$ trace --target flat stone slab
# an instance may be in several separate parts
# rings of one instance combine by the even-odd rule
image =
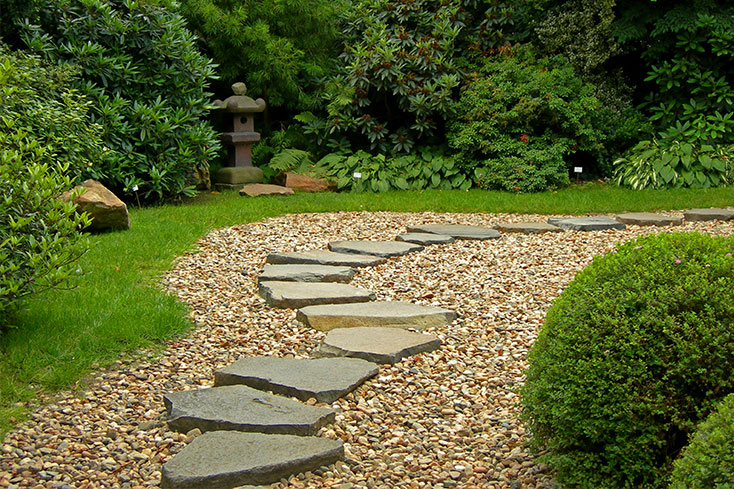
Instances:
[[[276,185],[257,183],[244,185],[240,191],[239,190],[240,195],[254,197],[272,195],[293,195],[294,193],[293,189]]]
[[[315,282],[327,282],[346,283],[350,282],[356,273],[356,269],[351,267],[343,266],[315,265],[280,265],[266,264],[258,278],[258,282],[269,281]]]
[[[377,241],[354,240],[350,241],[341,241],[331,242],[327,245],[332,252],[377,256],[386,258],[404,255],[416,251],[422,250],[423,246],[411,243],[392,241]]]
[[[730,220],[734,219],[734,211],[721,208],[699,208],[695,209],[684,210],[684,218],[688,221],[699,221],[722,220]]]
[[[375,302],[359,304],[326,305],[305,307],[297,311],[297,320],[320,331],[329,331],[336,328],[369,327],[389,327],[421,329],[449,324],[458,316],[454,311],[436,307],[419,305],[407,302]]]
[[[538,234],[548,232],[560,232],[564,231],[560,227],[550,224],[542,222],[524,222],[522,223],[503,223],[494,226],[494,229],[502,232],[511,233]]]
[[[384,262],[385,258],[373,256],[338,253],[326,250],[310,250],[312,251],[298,252],[272,253],[267,257],[266,262],[272,264],[311,264],[359,267],[373,266]]]
[[[161,485],[162,489],[230,489],[235,486],[273,483],[298,473],[314,470],[322,466],[331,464],[344,458],[344,450],[342,442],[324,438],[287,435],[272,435],[226,431],[214,431],[199,436],[163,466]]]
[[[407,227],[408,233],[429,233],[450,236],[456,239],[477,240],[482,240],[495,239],[500,237],[500,233],[496,230],[480,226],[461,225],[451,224],[440,224],[436,225],[426,225]]]
[[[448,244],[455,241],[454,237],[430,233],[404,233],[396,236],[396,240],[411,243],[419,244],[424,246],[436,244]]]
[[[215,385],[220,386],[224,385],[243,384],[259,390],[266,390],[274,393],[293,397],[305,401],[313,397],[320,402],[331,403],[355,389],[366,380],[377,374],[378,370],[376,365],[361,359],[351,358],[300,359],[267,357],[243,357],[233,364],[215,372]]]
[[[332,329],[312,355],[318,357],[346,357],[361,358],[372,362],[392,365],[400,361],[404,358],[418,353],[432,351],[440,348],[440,341],[434,335],[411,332],[399,328],[371,327],[356,327]]]
[[[550,218],[546,221],[552,225],[559,227],[563,229],[585,231],[590,231],[614,229],[621,230],[626,228],[625,224],[607,217],[582,217],[580,218]]]
[[[244,385],[226,386],[169,393],[164,396],[164,402],[169,415],[168,424],[174,430],[185,433],[198,427],[202,432],[224,430],[275,434],[288,434],[304,436],[315,435],[320,428],[332,422],[336,412],[327,408],[310,406],[286,397],[278,396],[251,388]]]
[[[676,216],[672,217],[656,213],[638,212],[640,213],[626,213],[616,216],[616,220],[626,224],[642,226],[661,226],[678,225],[682,224],[683,216]]]
[[[345,284],[335,283],[313,283],[278,281],[259,282],[259,293],[271,307],[295,309],[312,305],[355,303],[372,301],[376,298],[375,294],[368,290]]]

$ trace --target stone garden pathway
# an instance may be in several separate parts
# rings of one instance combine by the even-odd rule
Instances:
[[[113,487],[225,488],[272,483],[272,487],[407,488],[551,488],[550,475],[523,448],[524,431],[517,421],[517,385],[521,383],[525,357],[551,300],[591,258],[634,236],[670,229],[732,234],[734,212],[705,210],[685,214],[632,214],[610,217],[542,219],[538,216],[514,216],[359,213],[291,216],[213,232],[200,243],[201,253],[183,258],[165,281],[193,309],[192,318],[201,324],[196,333],[175,343],[161,357],[109,370],[81,397],[66,393],[33,415],[32,421],[6,438],[0,460],[0,487],[76,488]]]

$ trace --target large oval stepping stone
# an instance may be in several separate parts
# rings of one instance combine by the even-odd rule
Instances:
[[[411,332],[397,328],[384,328],[357,327],[332,329],[312,355],[316,357],[346,357],[361,358],[372,362],[392,365],[400,361],[404,358],[418,353],[432,351],[440,348],[440,341],[434,335]]]
[[[376,298],[375,294],[368,290],[345,284],[333,283],[282,282],[259,282],[259,293],[271,307],[295,309],[311,305],[355,303],[372,301]]]
[[[396,236],[396,240],[406,242],[413,243],[425,246],[436,244],[448,244],[455,241],[454,237],[430,233],[404,233]]]
[[[437,307],[419,305],[407,302],[390,301],[355,304],[309,306],[298,310],[296,319],[309,326],[321,331],[329,331],[336,328],[369,327],[391,327],[420,329],[448,324],[457,318],[457,314],[453,311]]]
[[[495,239],[500,237],[500,233],[496,230],[479,226],[447,224],[442,224],[438,225],[426,225],[407,227],[408,233],[429,233],[450,236],[456,239],[479,240]]]
[[[614,229],[621,230],[626,228],[625,224],[607,217],[583,217],[579,218],[550,218],[546,221],[550,224],[564,229],[584,231],[590,231]]]
[[[560,227],[550,224],[542,222],[524,222],[522,223],[504,223],[493,226],[495,229],[502,232],[513,233],[538,234],[548,232],[560,232],[564,231]]]
[[[678,216],[672,217],[656,213],[638,212],[636,213],[626,213],[616,216],[616,219],[622,223],[641,226],[661,226],[678,225],[682,224],[682,216]]]
[[[354,240],[350,241],[341,241],[331,242],[327,245],[332,252],[377,256],[386,258],[404,255],[416,251],[422,250],[423,246],[411,243],[392,241],[377,241]]]
[[[328,282],[349,283],[356,273],[356,269],[348,266],[310,265],[280,265],[266,264],[262,272],[258,277],[258,281],[281,281],[304,282]]]
[[[336,265],[354,267],[358,267],[373,266],[384,262],[385,258],[374,256],[337,253],[326,250],[310,250],[312,251],[300,252],[272,253],[267,257],[266,262],[273,264],[307,264],[330,265]]]
[[[259,390],[265,390],[305,401],[313,397],[320,402],[331,403],[355,389],[366,380],[377,374],[378,370],[376,364],[354,358],[294,359],[268,357],[243,357],[233,364],[215,372],[215,385],[220,386],[224,385],[243,384]]]
[[[688,221],[699,221],[722,220],[730,220],[734,219],[734,211],[721,208],[707,208],[703,209],[699,208],[697,209],[691,209],[684,211],[684,218]]]
[[[298,473],[314,470],[322,466],[331,464],[344,458],[344,450],[342,442],[324,438],[287,435],[271,435],[230,431],[214,431],[199,436],[163,466],[161,485],[162,489],[225,489],[248,484],[269,484]]]
[[[335,412],[328,408],[310,406],[289,398],[278,396],[251,388],[244,385],[227,386],[170,393],[164,396],[164,402],[169,416],[168,425],[173,429],[184,433],[196,428],[203,432],[222,430],[227,430],[273,434],[288,434],[304,436],[314,435],[320,428],[334,421]]]

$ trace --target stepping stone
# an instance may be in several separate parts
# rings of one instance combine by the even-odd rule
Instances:
[[[640,212],[638,213],[626,213],[616,216],[616,220],[626,224],[642,226],[661,226],[678,225],[682,224],[682,216],[674,217],[667,216],[655,213]]]
[[[454,237],[430,233],[405,233],[397,236],[395,240],[411,243],[419,244],[424,246],[436,244],[448,244],[455,241]]]
[[[198,427],[202,432],[222,430],[276,434],[289,434],[303,436],[315,435],[320,428],[332,422],[335,417],[335,411],[327,408],[310,406],[289,398],[278,396],[251,388],[244,385],[227,386],[169,393],[164,396],[164,402],[169,416],[168,425],[174,430],[185,433]]]
[[[521,223],[505,223],[494,226],[494,229],[502,232],[513,233],[538,234],[548,232],[561,232],[564,230],[548,223],[538,222],[525,222]]]
[[[267,357],[243,357],[233,364],[215,372],[215,385],[220,386],[224,385],[243,384],[259,390],[267,390],[277,394],[293,397],[305,401],[313,397],[320,402],[331,403],[355,389],[366,380],[377,374],[378,370],[376,365],[361,359],[351,358],[301,359]]]
[[[293,195],[294,193],[293,189],[276,185],[257,183],[244,185],[239,192],[240,195],[254,197],[268,195]]]
[[[684,218],[688,221],[699,221],[722,220],[730,220],[734,219],[734,211],[721,208],[699,208],[697,209],[691,209],[684,211]]]
[[[550,224],[564,229],[586,231],[591,231],[613,229],[622,230],[626,228],[625,224],[607,217],[583,217],[579,218],[550,218],[546,221]]]
[[[360,255],[341,253],[337,253],[325,250],[310,250],[312,251],[300,252],[272,253],[267,257],[266,262],[272,264],[307,264],[330,265],[357,267],[373,266],[385,262],[384,258],[373,256]]]
[[[306,325],[321,331],[329,331],[336,328],[367,327],[390,327],[419,329],[450,324],[458,315],[453,311],[437,307],[419,305],[407,302],[370,302],[372,303],[310,306],[298,310],[296,319]]]
[[[404,255],[416,251],[421,251],[424,247],[416,244],[394,241],[375,241],[356,240],[352,241],[341,241],[331,242],[327,245],[332,252],[376,256],[387,258]]]
[[[278,265],[266,264],[262,272],[258,278],[258,281],[281,281],[304,282],[330,282],[349,283],[356,273],[356,269],[351,267],[343,266],[313,265]]]
[[[361,358],[372,362],[392,365],[400,361],[404,358],[418,353],[432,351],[440,348],[440,342],[434,335],[410,332],[403,329],[381,327],[377,328],[365,327],[332,329],[312,355],[318,357],[346,357]]]
[[[295,309],[311,305],[355,303],[372,301],[376,298],[375,294],[368,290],[345,284],[333,283],[309,283],[297,282],[269,281],[259,283],[259,293],[271,307]]]
[[[291,435],[272,435],[226,431],[214,431],[199,436],[163,466],[161,484],[162,489],[225,489],[248,484],[270,484],[295,474],[314,470],[322,466],[331,464],[344,458],[344,448],[340,441],[315,437],[302,437]]]
[[[408,233],[429,233],[450,236],[456,239],[479,240],[495,239],[501,237],[498,231],[484,227],[477,226],[445,224],[443,225],[426,225],[407,227]]]

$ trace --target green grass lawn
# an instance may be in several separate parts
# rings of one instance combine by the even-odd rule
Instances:
[[[155,288],[157,278],[168,268],[175,257],[191,249],[196,240],[213,229],[290,213],[345,211],[452,212],[574,214],[661,210],[734,205],[734,187],[705,190],[632,191],[599,184],[586,184],[551,193],[517,194],[476,190],[456,191],[390,192],[382,194],[298,194],[292,197],[243,198],[235,192],[202,195],[188,203],[131,210],[132,230],[92,236],[93,247],[80,263],[85,274],[74,289],[49,291],[26,300],[11,329],[0,338],[0,436],[21,419],[39,392],[50,392],[73,385],[93,369],[110,364],[126,352],[156,345],[191,328],[185,306]]]

